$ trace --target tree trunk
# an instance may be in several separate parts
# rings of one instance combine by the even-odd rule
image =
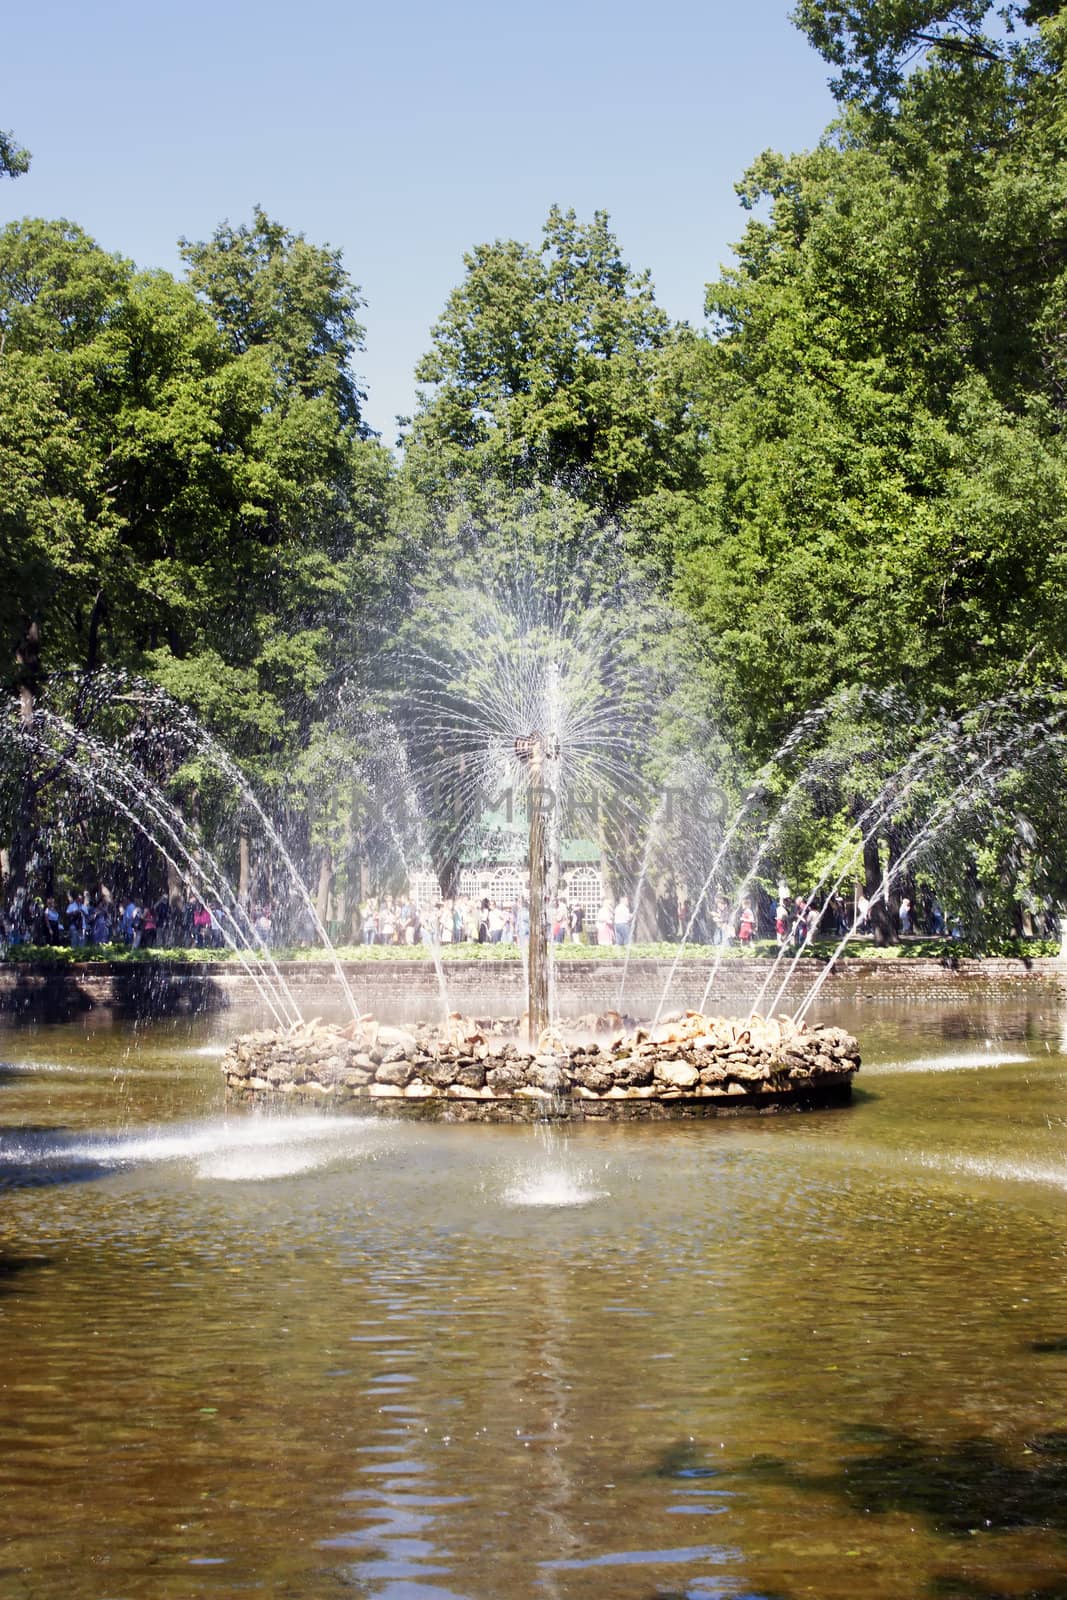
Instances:
[[[327,848],[323,854],[320,865],[316,901],[316,912],[321,923],[325,928],[329,909],[330,894],[333,878],[332,852]]]
[[[890,911],[883,896],[883,872],[877,834],[864,841],[863,855],[866,896],[871,902],[870,921],[875,945],[885,947],[895,942],[895,934]]]

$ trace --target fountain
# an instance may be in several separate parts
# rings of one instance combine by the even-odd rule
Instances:
[[[8,750],[49,765],[154,845],[191,893],[218,906],[220,931],[275,1024],[236,1040],[221,1064],[229,1090],[239,1098],[280,1097],[465,1119],[690,1115],[835,1103],[847,1098],[860,1053],[851,1035],[808,1025],[809,1014],[856,929],[850,927],[794,1005],[786,997],[811,951],[814,929],[767,960],[756,996],[732,1017],[709,1014],[726,943],[702,967],[703,994],[691,1011],[668,1012],[672,984],[723,873],[735,882],[731,920],[781,849],[794,817],[843,760],[869,761],[869,748],[805,753],[773,811],[765,807],[770,781],[833,720],[870,704],[885,712],[887,696],[841,694],[813,712],[789,735],[719,827],[707,831],[691,906],[658,1001],[640,1021],[628,1017],[630,944],[615,965],[614,1007],[565,1024],[556,997],[555,953],[545,908],[559,893],[563,829],[577,817],[597,836],[619,884],[633,885],[636,915],[670,810],[671,778],[701,743],[701,730],[678,696],[688,670],[677,621],[611,570],[599,548],[596,592],[570,569],[553,589],[532,569],[445,597],[444,611],[467,619],[465,634],[440,638],[416,626],[417,647],[403,639],[393,665],[393,685],[365,743],[388,757],[401,797],[385,806],[403,870],[429,863],[443,888],[495,794],[526,814],[529,921],[524,1015],[488,1017],[476,1003],[467,1017],[454,1010],[440,948],[430,939],[440,998],[440,1017],[392,1030],[365,1016],[284,840],[229,754],[161,690],[124,674],[94,674],[91,695],[144,721],[184,759],[191,753],[211,765],[258,820],[295,899],[316,929],[349,1018],[342,1024],[307,1022],[286,974],[261,943],[219,860],[165,792],[134,737],[103,737],[41,702],[0,722]],[[945,716],[856,810],[853,823],[828,856],[810,894],[832,898],[882,829],[918,805],[923,815],[870,898],[876,908],[931,846],[1009,786],[1039,753],[1062,748],[1067,712],[1031,693],[1014,691],[978,709],[964,725]]]
[[[658,713],[682,669],[676,657],[665,672],[661,642],[679,636],[669,616],[615,582],[596,607],[571,605],[571,579],[556,598],[511,571],[502,585],[457,593],[443,610],[472,619],[473,646],[450,640],[434,649],[423,643],[398,662],[394,733],[405,803],[420,811],[415,832],[438,861],[454,862],[492,794],[505,790],[525,804],[530,920],[525,1015],[510,1022],[451,1014],[442,1025],[382,1030],[376,1023],[262,1031],[238,1040],[222,1062],[229,1091],[240,1098],[285,1097],[463,1120],[695,1115],[836,1103],[847,1100],[860,1055],[855,1039],[839,1030],[811,1029],[792,1020],[714,1018],[697,1011],[656,1020],[652,1027],[626,1026],[622,1010],[630,948],[621,962],[619,1011],[564,1025],[552,1005],[554,958],[546,907],[558,895],[563,816],[580,814],[602,827],[621,816],[636,836],[663,811],[663,791],[653,775]],[[720,862],[745,813],[743,808],[716,855]],[[638,647],[622,650],[640,618]],[[640,856],[645,874],[651,833]],[[440,806],[442,790],[454,803]]]

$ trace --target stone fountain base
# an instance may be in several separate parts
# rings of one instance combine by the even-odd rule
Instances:
[[[606,1033],[595,1024],[622,1019],[592,1019],[584,1036],[544,1036],[536,1048],[519,1041],[504,1023],[454,1018],[446,1031],[427,1027],[404,1032],[365,1021],[345,1028],[314,1022],[291,1029],[252,1032],[236,1040],[222,1060],[229,1095],[241,1098],[300,1102],[394,1115],[415,1115],[449,1121],[517,1121],[559,1119],[688,1117],[812,1108],[848,1102],[860,1058],[858,1042],[841,1028],[800,1026],[788,1019],[743,1021],[688,1013],[658,1027]]]

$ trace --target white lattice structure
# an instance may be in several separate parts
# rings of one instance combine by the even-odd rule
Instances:
[[[487,899],[508,910],[528,893],[528,874],[510,863],[495,866],[462,867],[459,876],[456,897],[475,904]],[[565,872],[560,883],[568,905],[582,907],[588,919],[594,920],[603,896],[601,876],[597,867],[586,863]],[[408,891],[420,915],[424,917],[441,901],[440,885],[434,872],[429,869],[418,869],[411,874]]]
[[[599,870],[591,865],[581,865],[565,874],[562,881],[563,891],[568,904],[572,907],[581,906],[589,924],[594,924],[603,896],[602,882]]]

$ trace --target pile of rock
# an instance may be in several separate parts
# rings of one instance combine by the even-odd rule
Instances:
[[[405,1031],[379,1026],[369,1018],[344,1028],[315,1021],[292,1029],[255,1032],[236,1040],[222,1060],[229,1093],[240,1096],[292,1096],[317,1102],[366,1102],[370,1108],[400,1111],[409,1108],[457,1119],[513,1120],[546,1114],[577,1117],[641,1113],[640,1108],[662,1107],[691,1114],[847,1101],[860,1058],[857,1041],[841,1028],[808,1028],[789,1019],[743,1021],[687,1013],[656,1028],[582,1037],[545,1036],[533,1047],[502,1026],[453,1017],[447,1027]]]

